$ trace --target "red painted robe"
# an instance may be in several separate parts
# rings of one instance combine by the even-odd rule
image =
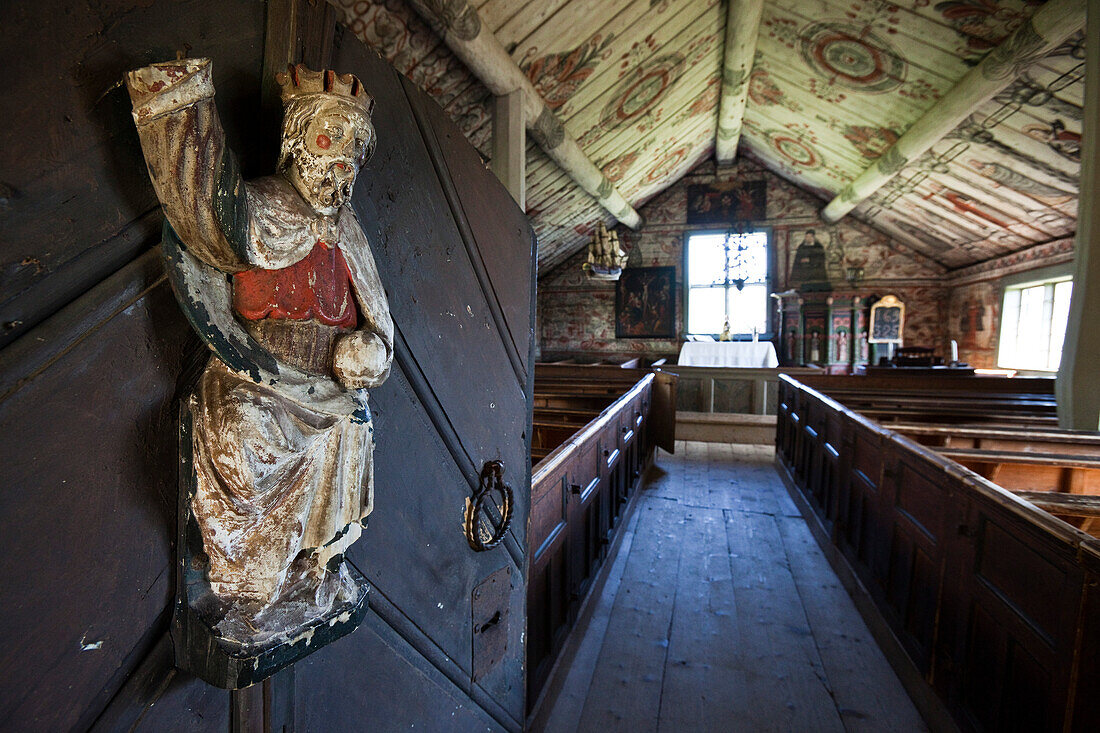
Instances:
[[[296,320],[315,319],[327,325],[353,330],[357,324],[358,316],[351,287],[351,275],[343,255],[338,247],[318,241],[309,254],[298,262],[281,269],[250,269],[233,275],[233,301],[235,310],[246,319],[254,321],[266,318]]]

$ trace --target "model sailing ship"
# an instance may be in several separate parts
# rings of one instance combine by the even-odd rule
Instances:
[[[587,276],[592,279],[614,281],[619,279],[627,259],[626,253],[622,251],[617,233],[608,231],[604,223],[599,220],[588,245],[588,255],[587,260],[582,267]]]

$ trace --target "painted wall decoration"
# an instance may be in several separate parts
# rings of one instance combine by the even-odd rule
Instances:
[[[825,252],[825,268],[831,281],[837,283],[833,292],[867,296],[894,293],[909,306],[905,334],[906,344],[944,349],[946,285],[943,269],[900,242],[850,217],[833,226],[819,220],[820,200],[764,169],[760,163],[748,157],[740,158],[736,176],[718,178],[712,159],[699,164],[679,182],[664,191],[640,209],[647,225],[622,239],[631,267],[675,267],[677,291],[682,293],[683,238],[686,232],[701,226],[688,224],[688,204],[690,187],[764,180],[767,185],[765,218],[751,222],[772,230],[778,272],[774,287],[779,292],[792,286],[788,279],[789,263],[808,229],[813,229]],[[540,277],[538,296],[540,340],[544,359],[582,355],[586,358],[620,358],[624,356],[671,357],[678,353],[683,326],[682,297],[677,298],[676,336],[666,339],[616,338],[615,331],[615,286],[587,281],[579,270],[584,256],[577,254]],[[864,281],[852,288],[843,277],[847,266],[858,266],[864,270]],[[821,359],[827,359],[836,346],[823,332],[819,346]]]
[[[807,229],[802,234],[802,238],[794,249],[788,276],[788,285],[800,291],[821,291],[830,289],[829,275],[827,269],[827,253],[823,244],[819,241],[815,229]]]
[[[766,202],[767,182],[763,179],[755,181],[742,181],[716,182],[712,184],[692,184],[687,187],[687,223],[691,225],[727,225],[733,222],[743,222],[753,220],[762,220],[766,218]]]
[[[996,350],[999,333],[1000,310],[1003,290],[995,281],[983,281],[953,289],[949,298],[947,335],[958,342],[960,358],[972,366],[990,368],[996,366]]]
[[[625,269],[617,282],[615,308],[615,338],[674,338],[676,334],[676,267],[642,267]]]

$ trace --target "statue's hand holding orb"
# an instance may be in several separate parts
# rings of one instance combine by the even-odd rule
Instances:
[[[345,387],[354,389],[376,387],[384,381],[389,372],[389,363],[386,346],[378,336],[366,331],[355,331],[339,337],[336,342],[333,358],[333,373]]]

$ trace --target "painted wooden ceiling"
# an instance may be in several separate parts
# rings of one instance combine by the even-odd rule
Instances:
[[[764,6],[740,147],[777,173],[827,200],[857,176],[959,79],[1042,3],[1035,0],[769,0]],[[723,47],[725,4],[712,0],[471,0],[486,27],[491,29],[592,160],[636,208],[672,183],[713,152]],[[1083,37],[1080,33],[1041,61],[854,211],[854,215],[948,268],[960,267],[1072,234],[1075,229],[1083,86]],[[403,0],[333,0],[350,29],[436,98],[476,147],[488,156],[491,130],[488,92]],[[596,220],[613,220],[532,142],[527,149],[527,208],[539,240],[539,268],[545,271],[583,246]]]

